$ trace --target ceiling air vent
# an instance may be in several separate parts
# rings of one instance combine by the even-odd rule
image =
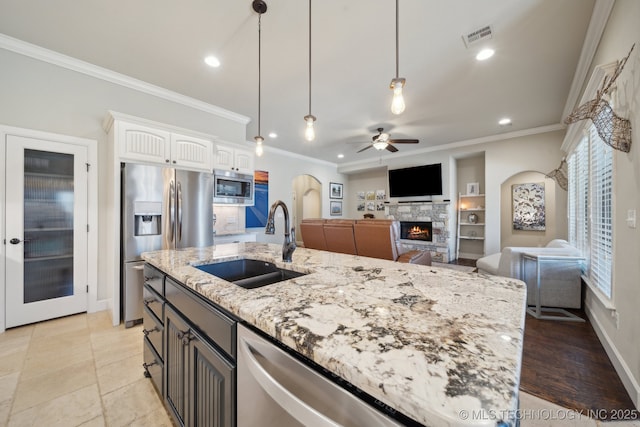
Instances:
[[[466,46],[468,47],[483,40],[492,38],[492,31],[491,26],[486,26],[471,32],[468,34],[463,36],[463,40]]]

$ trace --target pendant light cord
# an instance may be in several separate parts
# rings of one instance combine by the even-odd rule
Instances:
[[[399,77],[399,10],[398,12],[399,4],[399,0],[396,0],[396,79],[400,78]]]
[[[259,13],[259,22],[258,31],[259,35],[258,48],[258,75],[259,73],[258,80],[258,136],[261,136],[261,19],[262,13]]]
[[[308,41],[309,47],[308,45],[309,57],[309,111],[309,115],[311,115],[311,80],[312,82],[311,73],[311,68],[312,60],[311,55],[312,55],[311,51],[312,45],[311,39],[312,41],[312,32],[311,25],[312,21],[311,16],[311,6],[312,0],[309,0],[309,37]]]

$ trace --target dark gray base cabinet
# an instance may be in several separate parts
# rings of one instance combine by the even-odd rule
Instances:
[[[164,276],[158,281],[158,270],[146,264],[145,269],[145,279],[150,278],[145,286],[144,329],[144,360],[145,376],[151,378],[156,389],[163,399],[176,425],[192,427],[236,427],[236,375],[235,352],[235,342],[236,321],[170,278]]]
[[[233,397],[235,377],[235,366],[231,364],[195,330],[191,328],[190,323],[167,305],[166,311],[167,351],[165,356],[167,392],[166,400],[176,420],[180,425],[193,426],[231,427],[235,425],[235,412],[233,404]]]

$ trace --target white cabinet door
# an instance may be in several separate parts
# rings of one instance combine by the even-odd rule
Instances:
[[[170,164],[171,150],[171,144],[170,133],[165,131],[136,124],[131,124],[124,122],[118,122],[118,134],[120,159],[125,160],[165,164]]]
[[[254,156],[252,151],[235,148],[225,145],[216,145],[216,151],[214,165],[214,169],[231,170],[252,175],[254,172]]]
[[[6,326],[11,327],[87,311],[88,265],[88,177],[87,168],[88,148],[83,146],[10,135],[6,139],[7,162],[6,169],[11,188],[6,193],[6,226],[7,233],[6,256]]]
[[[211,172],[212,167],[213,145],[211,141],[203,139],[171,133],[171,164],[182,169],[187,169],[205,171]]]
[[[253,175],[254,171],[254,153],[248,150],[235,149],[235,153],[234,157],[236,170],[242,173],[249,174]]]
[[[214,169],[229,170],[234,170],[235,165],[234,162],[234,149],[230,147],[222,145],[216,145],[216,151],[214,159]]]

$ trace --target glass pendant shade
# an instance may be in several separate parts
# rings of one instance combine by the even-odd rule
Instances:
[[[256,148],[255,152],[257,156],[262,156],[263,152],[264,154],[263,144],[264,138],[260,136],[257,136],[253,138],[256,142]]]
[[[316,138],[315,137],[314,123],[316,119],[314,115],[308,115],[303,118],[306,122],[305,135],[305,139],[308,141],[312,141]]]
[[[393,91],[393,97],[392,101],[391,108],[392,113],[397,115],[402,113],[405,109],[405,104],[402,91],[405,83],[405,78],[396,78],[391,81],[390,87]]]

